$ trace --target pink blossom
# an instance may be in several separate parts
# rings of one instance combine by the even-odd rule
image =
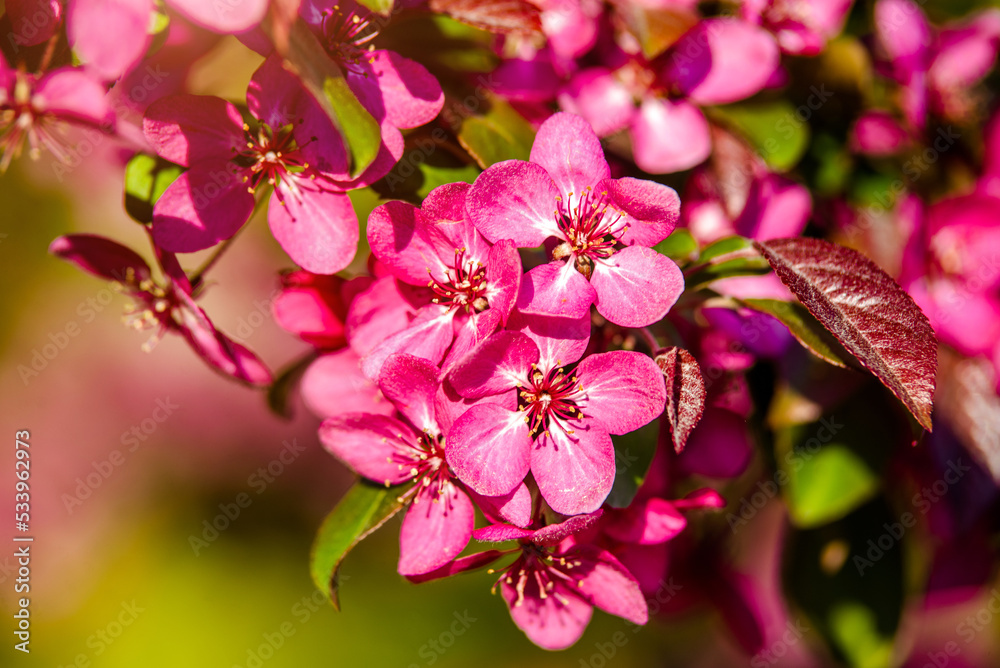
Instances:
[[[839,34],[850,11],[854,0],[745,0],[741,5],[741,12],[744,19],[764,26],[773,32],[783,52],[798,55],[817,55],[825,48],[826,42]]]
[[[448,563],[464,549],[472,533],[475,517],[473,502],[460,483],[454,479],[445,460],[445,439],[447,424],[442,425],[435,404],[440,389],[439,370],[430,362],[410,355],[396,354],[386,360],[378,379],[380,391],[398,409],[402,419],[381,415],[358,413],[328,419],[320,426],[320,438],[328,450],[361,475],[386,487],[411,482],[416,483],[401,497],[411,501],[400,532],[399,572],[404,575],[419,575],[436,569]],[[516,499],[520,515],[531,502],[526,488],[512,491],[508,498],[497,502],[499,506]]]
[[[273,55],[257,70],[248,89],[248,107],[260,124],[253,128],[244,122],[234,105],[218,98],[185,95],[163,98],[149,107],[144,120],[144,134],[160,156],[189,168],[166,191],[154,206],[153,235],[158,246],[173,252],[194,252],[233,236],[248,219],[254,207],[256,189],[266,184],[273,186],[267,217],[274,236],[294,261],[313,273],[330,274],[345,268],[355,255],[358,239],[356,215],[345,191],[381,177],[395,161],[402,147],[383,145],[380,156],[361,178],[352,182],[347,175],[347,158],[342,141],[318,104]]]
[[[517,410],[493,403],[472,406],[456,420],[451,432],[447,459],[458,477],[479,493],[494,496],[509,493],[531,472],[543,498],[554,511],[570,516],[598,509],[611,490],[615,469],[614,450],[610,435],[629,433],[661,415],[666,399],[663,375],[650,358],[637,352],[615,351],[588,356],[573,367],[587,346],[589,321],[519,315],[520,331],[503,331],[492,336],[454,367],[448,379],[459,394],[470,399],[516,392]]]
[[[106,131],[114,130],[115,124],[114,115],[107,101],[104,87],[79,68],[63,67],[41,75],[35,75],[10,68],[0,53],[0,173],[8,168],[12,160],[20,155],[26,142],[32,157],[37,158],[45,147],[59,160],[66,162],[71,158],[66,149],[65,128],[69,124]]]
[[[626,128],[632,139],[633,158],[640,168],[651,173],[666,173],[686,170],[704,161],[712,151],[709,125],[699,106],[726,104],[750,97],[767,85],[779,66],[779,49],[771,35],[760,27],[732,18],[714,18],[701,21],[684,35],[663,57],[663,65],[657,65],[634,55],[617,67],[597,67],[580,70],[560,92],[559,99],[562,109],[581,115],[592,124],[601,137]]]
[[[598,137],[582,118],[560,112],[546,121],[538,131],[528,162],[513,160],[492,165],[477,178],[469,193],[466,205],[468,216],[484,236],[493,243],[508,238],[518,247],[536,247],[552,237],[558,243],[551,252],[552,262],[529,271],[522,283],[518,304],[520,310],[576,317],[586,314],[592,302],[603,316],[622,326],[642,327],[663,318],[683,290],[683,277],[675,263],[649,248],[669,235],[678,217],[679,201],[673,189],[654,182],[630,178],[612,179]]]
[[[470,186],[464,183],[442,185],[430,192],[420,208],[396,200],[376,207],[369,218],[367,233],[373,255],[399,280],[411,285],[428,286],[433,293],[430,303],[420,309],[408,327],[390,336],[372,350],[364,362],[365,373],[371,377],[376,375],[383,360],[393,352],[404,351],[440,364],[447,353],[450,359],[457,359],[506,323],[514,306],[521,279],[520,257],[511,241],[487,242],[465,215],[466,196]]]
[[[267,385],[272,381],[269,371],[251,351],[217,331],[205,313],[195,302],[198,290],[192,285],[172,254],[160,253],[159,258],[165,281],[161,284],[154,281],[149,265],[133,251],[106,238],[85,234],[75,234],[57,238],[50,246],[50,252],[75,264],[89,273],[114,282],[136,302],[126,319],[127,324],[138,330],[155,328],[154,337],[142,347],[150,351],[168,331],[180,334],[203,360],[222,373],[252,385]]]

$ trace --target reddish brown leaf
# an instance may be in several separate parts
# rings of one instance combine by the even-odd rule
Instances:
[[[654,360],[665,375],[667,395],[665,414],[671,429],[672,440],[676,452],[681,453],[690,434],[701,418],[704,408],[706,396],[705,384],[698,363],[688,351],[677,347],[661,350]]]
[[[524,0],[430,0],[429,5],[432,11],[446,14],[459,21],[490,32],[502,34],[517,33],[541,33],[541,15],[538,7]]]
[[[781,280],[819,321],[867,368],[898,397],[925,429],[932,430],[931,413],[937,363],[937,341],[928,320],[910,296],[884,271],[858,252],[826,241],[807,238],[790,238],[755,243]]]

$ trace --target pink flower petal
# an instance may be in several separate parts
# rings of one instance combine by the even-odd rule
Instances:
[[[75,0],[68,3],[67,24],[69,41],[74,51],[85,65],[107,81],[117,79],[136,62],[145,52],[150,40],[148,26],[153,8],[153,0]]]
[[[440,430],[435,417],[435,398],[439,389],[438,368],[430,361],[408,354],[397,353],[387,357],[378,376],[378,385],[383,395],[393,403],[404,417],[419,430],[438,435]]]
[[[76,68],[62,68],[45,75],[36,85],[32,99],[32,105],[38,109],[52,113],[60,117],[98,126],[113,123],[114,114],[108,101],[105,87],[84,71]]]
[[[608,524],[605,529],[606,533],[619,541],[643,545],[651,545],[665,542],[676,536],[685,528],[687,521],[674,507],[670,502],[657,498],[651,498],[642,503],[616,513],[615,521]]]
[[[222,99],[210,96],[197,96],[184,94],[162,98],[149,106],[143,120],[143,132],[160,157],[184,166],[191,166],[205,160],[229,160],[237,149],[244,148],[243,123],[242,117],[234,105]]]
[[[676,172],[688,169],[704,161],[711,151],[711,141],[708,124],[700,110],[684,100],[673,101],[666,99],[647,97],[643,101],[638,114],[634,118],[631,125],[632,150],[635,162],[644,171],[655,174]]]
[[[507,524],[496,524],[478,529],[472,532],[472,537],[479,542],[485,542],[500,543],[508,541],[528,538],[534,535],[536,531]]]
[[[347,416],[328,418],[319,427],[319,438],[326,449],[360,475],[379,484],[399,484],[411,478],[410,468],[394,461],[393,454],[416,452],[413,446],[418,437],[408,426],[391,417],[368,414],[351,414]]]
[[[539,361],[539,350],[532,340],[523,334],[510,331],[501,331],[488,338],[473,351],[454,365],[448,377],[451,386],[461,395],[468,398],[478,398],[507,391],[518,385],[527,385],[530,366]]]
[[[495,561],[505,554],[494,550],[490,550],[473,554],[455,560],[439,568],[424,574],[406,577],[412,582],[417,583],[427,582],[479,569]]]
[[[254,200],[233,164],[221,161],[202,161],[195,167],[181,174],[166,190],[154,206],[152,232],[156,245],[171,252],[192,252],[208,248],[220,241],[231,237],[245,224],[253,210]]]
[[[748,436],[746,421],[734,412],[712,406],[706,406],[702,419],[690,436],[686,449],[678,458],[679,466],[685,471],[709,477],[724,478],[735,477],[745,470],[753,453],[753,447]]]
[[[780,55],[778,47],[772,36],[764,29],[734,18],[713,18],[703,20],[676,43],[666,66],[664,76],[675,85],[696,104],[707,105],[726,104],[750,97],[764,87],[779,65]]]
[[[555,524],[550,524],[533,532],[530,541],[538,545],[557,545],[568,537],[581,533],[594,526],[603,515],[603,511],[599,509],[591,513],[574,516]]]
[[[414,285],[426,285],[430,276],[439,281],[444,279],[449,266],[444,261],[448,251],[453,252],[454,248],[449,239],[435,223],[427,218],[419,208],[403,201],[390,201],[375,208],[369,216],[367,231],[368,240],[373,253],[398,278]]]
[[[546,370],[570,364],[580,359],[589,344],[591,324],[589,313],[578,319],[545,316],[515,312],[508,324],[508,328],[524,334],[534,342],[539,351],[538,366]]]
[[[663,374],[652,359],[646,355],[633,351],[612,351],[586,356],[577,367],[576,374],[583,386],[586,399],[577,403],[586,415],[600,421],[611,434],[624,434],[646,425],[663,412],[666,400],[666,389]]]
[[[812,201],[808,190],[799,184],[779,174],[768,174],[754,181],[751,186],[746,205],[735,223],[738,234],[760,241],[797,236],[804,230],[812,211]]]
[[[505,99],[513,101],[546,103],[550,100],[563,81],[554,68],[549,51],[537,52],[532,59],[512,58],[504,59],[490,75],[490,88]]]
[[[371,413],[389,416],[395,413],[395,407],[383,397],[377,386],[362,374],[360,368],[360,359],[351,348],[345,349],[321,356],[310,365],[303,375],[300,387],[304,403],[311,412],[321,418],[340,416],[352,413]]]
[[[579,116],[567,113],[556,113],[543,123],[539,129],[531,149],[530,161],[543,167],[565,198],[571,193],[579,195],[587,188],[592,188],[611,175],[600,141],[589,123]]]
[[[369,378],[377,378],[386,359],[394,353],[406,352],[429,361],[436,365],[440,363],[453,340],[453,324],[454,312],[435,305],[425,306],[409,326],[383,340],[362,358],[362,371]]]
[[[194,23],[200,26],[219,33],[235,33],[244,31],[254,27],[262,21],[268,8],[268,0],[229,0],[208,2],[204,0],[166,0],[168,4]]]
[[[415,301],[409,286],[390,276],[385,276],[374,281],[370,287],[357,295],[349,307],[346,322],[347,336],[352,349],[360,356],[365,356],[387,337],[407,328],[420,307],[430,300]]]
[[[915,72],[923,72],[927,69],[932,38],[931,29],[921,9],[914,3],[909,0],[878,0],[875,5],[874,18],[876,33],[880,43],[901,81],[905,81]]]
[[[150,268],[144,259],[132,250],[116,242],[101,236],[89,234],[72,234],[56,238],[49,246],[49,252],[56,256],[73,263],[82,269],[96,276],[112,281],[126,282],[129,271],[133,272],[137,282],[150,278],[151,274]]]
[[[574,319],[586,316],[597,296],[595,289],[575,268],[572,261],[568,262],[558,260],[532,269],[522,277],[517,302],[517,309],[525,313],[564,317]]]
[[[449,480],[439,488],[435,485],[421,488],[416,495],[403,520],[400,533],[400,552],[398,572],[404,576],[425,574],[443,566],[459,555],[469,542],[475,522],[475,510],[468,496]]]
[[[583,567],[584,573],[581,577],[582,582],[578,590],[580,594],[594,605],[608,613],[621,617],[635,624],[645,624],[648,620],[648,608],[637,581],[614,556],[604,550],[588,546],[570,553],[584,562]]]
[[[435,118],[443,106],[444,98],[440,83],[420,64],[391,51],[377,50],[369,54],[370,69],[377,82],[385,109],[386,119],[397,128],[413,128],[428,123]]]
[[[852,131],[850,144],[853,151],[876,157],[881,157],[894,155],[906,149],[913,143],[909,134],[891,114],[881,111],[870,111],[862,114],[856,121]]]
[[[532,443],[522,415],[518,412],[508,410],[496,404],[484,403],[472,407],[454,422],[446,438],[446,460],[459,479],[479,494],[486,496],[499,496],[510,493],[522,482],[530,467],[529,453]]]
[[[494,521],[500,521],[509,523],[519,527],[527,527],[532,521],[532,501],[531,494],[527,486],[522,482],[510,493],[495,497],[483,496],[470,491],[474,501],[482,510],[487,519]]]
[[[591,125],[598,136],[604,137],[627,127],[636,113],[636,106],[632,95],[626,87],[620,83],[611,71],[604,68],[591,68],[576,73],[565,87],[560,91],[558,99],[561,108],[582,117]]]
[[[494,243],[502,239],[510,239],[516,246],[531,248],[539,246],[550,236],[559,236],[560,232],[556,223],[556,198],[560,196],[560,192],[554,181],[543,167],[534,163],[515,160],[510,160],[492,165],[477,178],[468,194],[466,207],[469,217],[486,239]]]
[[[678,220],[680,211],[680,199],[673,188],[651,181],[626,177],[618,179],[609,179],[599,184],[599,190],[608,192],[608,197],[616,209],[623,214],[622,219],[627,228],[620,238],[625,245],[654,246],[668,236],[673,230]]]
[[[929,79],[931,86],[943,91],[972,86],[989,73],[995,63],[1000,35],[1000,10],[990,9],[978,14],[965,25],[942,30],[938,37],[937,52],[930,66]]]
[[[489,303],[490,309],[499,312],[501,323],[506,324],[514,307],[519,293],[522,275],[521,259],[514,244],[508,240],[500,240],[489,251],[486,264],[487,288],[486,297]],[[485,333],[481,328],[480,333]]]
[[[651,249],[643,246],[630,246],[616,253],[606,260],[595,262],[591,283],[597,294],[595,304],[598,312],[612,322],[625,327],[643,327],[660,320],[671,308],[684,290],[684,278],[679,268],[673,261]]]
[[[592,606],[577,595],[565,585],[558,581],[553,592],[548,592],[546,598],[541,598],[538,583],[532,578],[528,578],[522,601],[514,585],[501,580],[500,591],[510,610],[512,619],[531,641],[543,649],[552,650],[561,650],[570,647],[581,637],[592,616]]]
[[[575,515],[593,512],[598,509],[607,497],[613,485],[615,473],[615,462],[613,445],[607,430],[595,419],[568,420],[563,423],[574,433],[568,434],[559,426],[552,426],[540,435],[530,450],[530,467],[542,496],[553,510],[564,515]]]
[[[287,180],[280,181],[271,197],[268,212],[268,222],[273,235],[292,260],[305,269],[318,274],[332,274],[345,268],[355,257],[359,236],[357,216],[347,195],[341,192],[330,192],[306,183],[306,179],[298,179],[298,193],[291,192]]]

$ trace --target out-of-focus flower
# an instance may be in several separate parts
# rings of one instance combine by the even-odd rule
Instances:
[[[211,366],[225,374],[254,385],[265,385],[271,382],[270,372],[253,353],[217,330],[204,312],[195,302],[195,290],[172,254],[160,252],[159,257],[163,278],[162,284],[155,281],[149,265],[134,251],[106,238],[85,234],[76,234],[57,238],[50,246],[50,252],[99,277],[113,281],[136,301],[125,321],[136,329],[155,328],[154,337],[142,347],[150,351],[166,333],[171,331],[181,335],[201,358]]]
[[[773,33],[783,52],[796,55],[817,55],[825,48],[827,41],[840,34],[854,0],[744,0],[741,5],[741,14],[744,20],[764,26]]]

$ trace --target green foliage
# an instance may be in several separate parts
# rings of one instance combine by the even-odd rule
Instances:
[[[153,206],[169,185],[173,183],[184,170],[179,166],[157,157],[139,153],[129,160],[125,170],[124,197],[124,206],[127,213],[139,223],[148,224],[152,222]]]

